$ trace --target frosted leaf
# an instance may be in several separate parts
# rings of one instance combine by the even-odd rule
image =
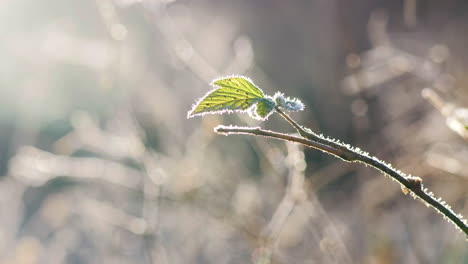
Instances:
[[[262,90],[255,85],[250,79],[242,76],[236,76],[234,77],[230,77],[214,80],[211,85],[215,86],[216,88],[208,93],[197,102],[187,116],[188,118],[199,115],[203,115],[209,113],[221,114],[227,112],[245,112],[258,103],[263,101],[265,96]]]
[[[279,92],[276,92],[273,98],[277,105],[283,109],[289,111],[300,111],[304,110],[304,105],[299,99],[295,98],[285,97],[283,93]]]

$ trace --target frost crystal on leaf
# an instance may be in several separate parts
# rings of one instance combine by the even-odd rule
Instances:
[[[300,111],[304,110],[304,105],[299,99],[295,98],[285,97],[283,93],[279,92],[275,93],[274,98],[273,98],[277,105],[283,109],[289,111]]]

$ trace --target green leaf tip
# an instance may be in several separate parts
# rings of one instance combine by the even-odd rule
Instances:
[[[219,114],[237,112],[251,112],[250,109],[259,104],[256,108],[256,115],[250,115],[253,117],[259,119],[265,119],[272,111],[275,103],[270,99],[266,98],[262,90],[255,85],[249,78],[242,76],[231,76],[214,80],[211,85],[216,87],[195,103],[187,115],[187,119],[198,115],[202,116],[209,113],[214,114]],[[270,113],[266,113],[268,109],[270,109]]]

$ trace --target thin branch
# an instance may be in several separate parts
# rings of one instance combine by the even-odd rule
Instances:
[[[275,131],[264,130],[259,127],[249,127],[227,126],[219,126],[215,128],[215,132],[226,135],[233,134],[251,134],[264,136],[276,138],[289,141],[303,144],[313,148],[315,148],[327,153],[332,154],[346,161],[351,161],[349,155],[341,150],[323,143],[310,140],[306,138],[294,136],[282,133],[274,132]]]
[[[215,132],[226,135],[239,134],[245,134],[269,137],[303,144],[309,147],[321,150],[321,151],[338,157],[348,162],[359,162],[374,167],[398,182],[402,185],[402,189],[404,193],[410,192],[414,198],[418,198],[435,209],[446,217],[468,237],[468,228],[466,220],[464,220],[462,215],[456,213],[451,210],[450,206],[440,199],[435,199],[434,194],[423,187],[422,180],[418,177],[407,175],[375,157],[372,157],[358,149],[353,149],[352,147],[333,140],[324,138],[318,135],[314,134],[309,138],[308,132],[283,112],[276,109],[282,116],[296,128],[303,137],[299,137],[262,129],[258,127],[253,127],[219,126],[215,128]]]

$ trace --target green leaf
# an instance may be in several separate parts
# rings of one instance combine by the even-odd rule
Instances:
[[[253,111],[249,111],[249,115],[253,118],[261,120],[263,120],[267,119],[269,115],[273,113],[274,108],[276,105],[275,101],[271,98],[267,97],[260,99],[256,105],[252,108],[250,109]]]
[[[188,118],[199,115],[203,115],[207,113],[220,113],[236,111],[239,112],[244,112],[258,103],[262,101],[265,96],[262,90],[255,85],[250,79],[240,76],[230,77],[214,80],[211,85],[215,86],[217,88],[209,92],[195,104],[187,116]],[[264,103],[262,103],[262,108],[265,108]],[[262,110],[262,115],[263,113],[265,110]]]

